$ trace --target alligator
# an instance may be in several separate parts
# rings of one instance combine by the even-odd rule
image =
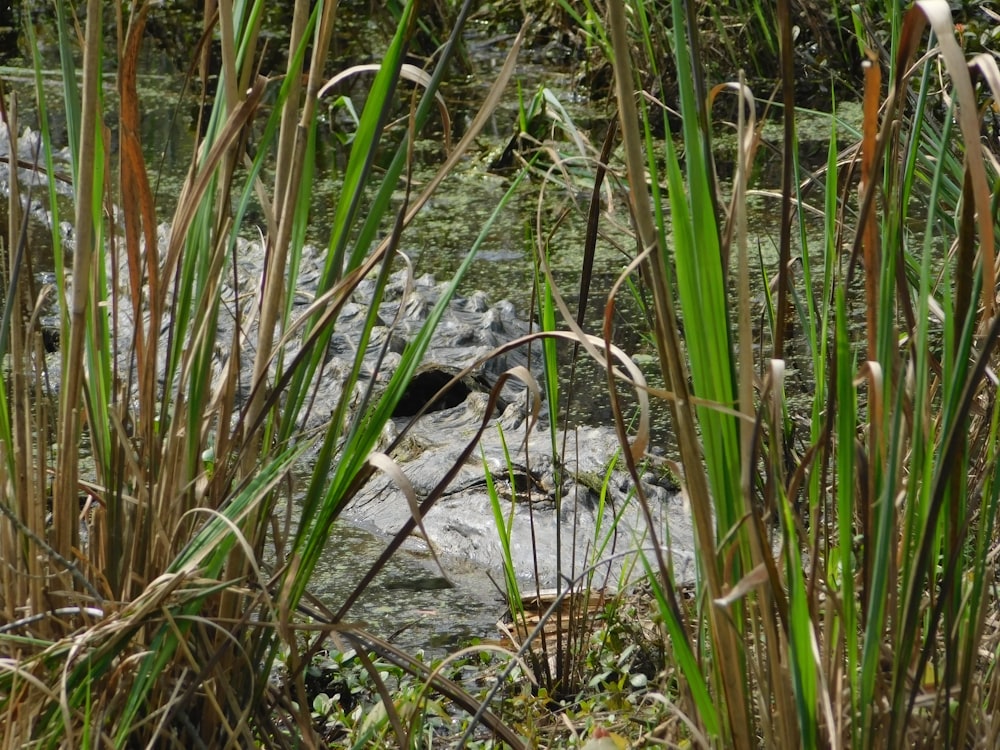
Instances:
[[[500,514],[511,526],[509,550],[517,575],[550,584],[558,578],[571,579],[596,560],[613,561],[597,574],[618,576],[635,564],[635,558],[618,554],[646,544],[646,525],[630,477],[613,458],[619,453],[619,441],[610,426],[580,424],[557,436],[563,455],[553,460],[547,413],[526,435],[528,390],[508,384],[474,455],[422,523],[429,539],[412,538],[407,545],[418,551],[432,544],[439,555],[461,557],[498,570],[504,558],[490,493],[500,499]],[[489,391],[503,372],[516,365],[527,367],[541,363],[537,353],[524,348],[488,359],[444,399],[421,417],[392,455],[419,495],[426,495],[452,465],[480,426]],[[453,374],[531,329],[508,300],[493,301],[482,291],[452,298],[415,380],[397,408],[389,430],[401,430]],[[365,353],[360,389],[391,374],[407,341],[418,329],[446,287],[427,274],[410,280],[402,270],[391,277],[379,309],[380,322]],[[354,359],[375,281],[364,280],[340,313],[327,353],[324,374],[302,429],[319,428],[338,400]],[[651,470],[642,476],[642,489],[651,506],[659,540],[669,539],[676,569],[683,578],[693,576],[694,545],[689,513],[680,494]],[[410,517],[409,503],[389,476],[374,475],[345,512],[346,519],[382,534],[394,534]],[[259,240],[239,240],[237,277],[245,280],[247,289],[229,289],[223,296],[231,302],[254,286],[262,275],[265,253]],[[298,273],[304,286],[294,302],[303,309],[309,302],[323,262],[323,252],[306,246]],[[37,134],[28,131],[17,141],[22,183],[34,181],[35,195],[43,190],[38,173],[30,169],[42,144]],[[7,137],[0,122],[0,191],[8,193],[10,175]],[[47,227],[52,216],[35,200],[29,208],[32,221]],[[231,340],[235,317],[220,316],[219,342]],[[250,383],[252,338],[241,363],[242,383]],[[64,225],[59,229],[71,247],[72,227]],[[158,240],[165,245],[170,227],[162,226]],[[49,368],[58,387],[57,356]]]

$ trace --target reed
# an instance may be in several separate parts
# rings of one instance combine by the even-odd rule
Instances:
[[[807,199],[798,183],[794,104],[786,95],[781,256],[767,340],[758,339],[750,322],[747,189],[758,139],[752,95],[743,83],[729,85],[740,101],[736,175],[724,207],[718,205],[707,104],[725,88],[708,89],[691,47],[699,32],[681,3],[673,3],[672,30],[662,39],[642,3],[610,3],[610,53],[614,62],[633,219],[656,313],[655,334],[699,550],[698,608],[684,607],[662,562],[649,564],[675,667],[687,686],[674,696],[690,721],[690,740],[706,746],[882,747],[897,744],[990,745],[992,678],[982,658],[996,649],[987,627],[989,550],[995,543],[995,466],[989,437],[996,432],[995,388],[987,374],[996,359],[994,230],[988,179],[996,164],[981,143],[976,86],[994,92],[994,62],[978,58],[967,68],[946,3],[922,2],[903,14],[897,6],[888,59],[873,58],[866,75],[863,138],[851,164],[838,163],[838,128],[832,123],[823,199],[824,237],[815,241],[806,229]],[[678,72],[680,132],[659,143],[650,138],[650,115],[625,26],[627,17],[643,32],[647,49],[671,49]],[[797,423],[785,376],[789,356],[813,385],[803,427]],[[942,117],[934,116],[932,83],[946,69],[950,105]],[[682,335],[679,320],[698,320],[697,334]],[[878,70],[888,68],[889,96],[883,101]],[[785,334],[793,328],[804,333],[795,353]],[[783,68],[786,93],[794,89],[790,66]],[[753,355],[770,343],[770,358]],[[735,288],[737,305],[725,302]],[[792,273],[802,263],[801,283]]]
[[[405,5],[358,119],[319,285],[304,311],[292,303],[299,291],[316,142],[317,110],[337,4],[295,4],[287,71],[271,79],[256,75],[262,2],[227,4],[206,26],[203,44],[218,35],[222,67],[214,83],[203,65],[200,137],[163,243],[141,143],[136,68],[148,5],[134,4],[115,17],[117,47],[105,42],[101,2],[88,5],[82,71],[76,70],[73,28],[63,3],[56,4],[76,208],[72,274],[54,215],[53,230],[62,337],[58,408],[48,406],[38,313],[23,264],[30,254],[13,180],[10,233],[22,250],[9,253],[13,313],[5,318],[14,378],[0,403],[3,485],[0,537],[6,567],[3,575],[0,688],[3,746],[286,745],[316,740],[302,681],[310,647],[298,609],[331,528],[357,488],[382,464],[373,456],[380,434],[419,363],[447,301],[447,294],[403,354],[402,363],[384,390],[359,389],[360,353],[331,416],[317,433],[302,435],[323,370],[324,353],[340,311],[362,280],[375,278],[374,301],[357,351],[364,353],[402,233],[488,119],[514,69],[508,62],[463,141],[452,149],[433,181],[394,214],[388,197],[409,183],[414,141],[435,111],[437,88],[470,8],[461,8],[451,37],[410,101],[398,94],[404,59],[415,17],[413,3]],[[112,154],[101,59],[117,57],[118,143]],[[247,234],[257,236],[267,261],[262,286],[241,274]],[[37,59],[38,101],[43,142],[52,143]],[[284,688],[267,681],[279,660],[290,672]],[[263,211],[264,227],[251,227],[246,217],[252,202]],[[372,170],[376,153],[393,155],[387,172]],[[49,153],[42,152],[39,171],[56,175]],[[405,114],[402,128],[387,129],[391,112]],[[474,253],[448,287],[452,294]],[[325,635],[341,626],[330,621],[318,628]],[[382,243],[374,238],[387,225],[392,231]],[[4,117],[16,134],[16,110]],[[296,515],[275,512],[294,502]]]
[[[490,397],[489,413],[510,376],[526,380],[532,426],[544,393],[553,463],[562,469],[565,406],[577,385],[560,370],[560,345],[604,368],[620,448],[603,477],[601,504],[616,465],[627,469],[648,528],[641,563],[658,621],[655,679],[614,709],[635,712],[634,741],[691,747],[994,747],[998,737],[995,609],[1000,409],[996,397],[996,158],[982,137],[982,119],[1000,89],[1000,70],[991,55],[966,56],[946,1],[885,2],[877,31],[860,7],[837,25],[866,55],[860,128],[831,116],[825,166],[810,173],[800,159],[792,4],[609,1],[559,4],[613,67],[616,119],[599,154],[549,88],[521,106],[521,162],[503,202],[528,185],[591,191],[577,310],[566,303],[551,270],[548,240],[557,229],[538,222],[526,235],[536,250],[537,331],[506,348],[539,342],[541,387],[524,368],[503,375]],[[530,620],[510,554],[510,519],[486,470],[506,566],[504,585],[523,636],[483,696],[473,696],[443,673],[346,620],[351,607],[471,457],[489,418],[426,498],[405,491],[413,514],[351,593],[328,612],[309,602],[309,579],[347,505],[377,471],[408,485],[391,455],[407,432],[381,446],[383,431],[427,351],[435,327],[498,215],[498,207],[387,381],[377,389],[362,378],[382,299],[408,228],[487,123],[513,76],[523,34],[518,35],[474,121],[419,193],[413,182],[414,142],[441,109],[437,91],[471,9],[456,7],[452,32],[427,72],[406,64],[408,45],[421,22],[415,2],[394,5],[395,31],[378,66],[343,70],[336,80],[367,75],[369,97],[358,114],[314,294],[301,306],[309,188],[316,170],[318,113],[337,4],[296,2],[286,72],[271,78],[257,76],[262,0],[224,5],[206,24],[203,45],[219,38],[220,75],[200,65],[201,135],[163,239],[139,135],[138,62],[147,6],[136,3],[115,14],[115,42],[104,39],[103,3],[90,0],[79,42],[66,4],[55,3],[74,200],[72,246],[62,240],[53,153],[41,148],[31,171],[48,176],[47,187],[12,182],[0,351],[10,369],[0,408],[0,747],[295,746],[323,743],[304,676],[315,653],[334,636],[351,649],[381,706],[345,734],[354,747],[427,745],[431,692],[465,711],[460,746],[484,723],[497,745],[558,746],[568,735],[539,719],[553,709],[593,731],[592,750],[617,743],[584,712],[610,673],[587,648],[614,642],[613,624],[631,604],[622,597],[591,611],[595,569],[561,580],[552,605]],[[763,138],[759,101],[743,76],[712,86],[702,65],[702,35],[709,26],[734,57],[741,43],[729,21],[738,10],[763,37],[756,52],[780,59],[781,186],[770,192],[754,182]],[[676,475],[690,510],[698,550],[695,581],[680,578],[640,477],[649,465]],[[312,413],[339,315],[363,282],[373,289],[355,359],[328,416]],[[587,325],[595,246],[614,203],[625,207],[635,249],[606,299],[599,337]],[[56,288],[34,290],[20,191],[47,195],[53,215]],[[647,315],[655,373],[645,373],[614,344],[613,327],[622,292]],[[736,145],[732,183],[718,181],[715,114],[734,100]],[[775,200],[777,268],[754,257],[753,213],[760,200]],[[59,301],[58,392],[50,390],[40,319],[48,295]],[[651,398],[664,402],[677,450],[667,460],[652,452]],[[111,139],[102,58],[116,57],[117,144]],[[246,279],[239,255],[257,247],[267,262],[263,279]],[[37,109],[43,143],[53,138],[36,57]],[[0,95],[3,119],[18,133],[18,102]],[[416,681],[393,691],[380,664]],[[510,675],[531,672],[541,680],[512,686]],[[606,536],[588,541],[602,555]]]

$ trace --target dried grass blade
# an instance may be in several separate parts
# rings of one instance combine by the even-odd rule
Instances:
[[[216,170],[224,161],[227,154],[243,136],[248,125],[252,121],[263,98],[268,82],[266,78],[258,77],[246,97],[231,113],[213,142],[207,154],[201,159],[188,177],[178,199],[177,208],[172,221],[170,238],[161,274],[165,278],[173,275],[187,241],[187,234],[211,185]],[[162,287],[158,304],[163,308],[166,303],[167,287]]]
[[[380,698],[382,706],[393,729],[400,748],[414,747],[413,739],[405,730],[399,712],[382,676],[368,655],[367,650],[363,649],[356,649],[357,656],[373,681]],[[374,716],[374,710],[368,717]]]
[[[996,274],[994,230],[989,187],[984,164],[980,154],[980,129],[975,94],[965,57],[955,37],[955,28],[949,4],[944,0],[919,0],[905,13],[896,62],[897,77],[895,89],[886,107],[885,123],[890,122],[901,99],[909,76],[909,67],[928,23],[934,31],[946,69],[950,75],[958,105],[958,120],[966,146],[965,162],[970,174],[979,234],[979,259],[982,264],[984,279],[991,281],[982,285],[983,322],[993,318]],[[883,133],[879,145],[883,150],[888,133]],[[862,220],[865,215],[863,206]]]
[[[617,120],[612,120],[609,124],[597,166],[587,219],[587,228],[584,240],[584,246],[576,321],[577,325],[582,328],[585,322],[598,237],[598,228],[600,216],[601,192],[607,173],[609,160],[617,137]]]
[[[361,74],[379,72],[381,65],[374,63],[355,65],[335,75],[322,86],[317,94],[317,98],[321,99],[343,82]],[[404,63],[400,69],[400,77],[428,89],[432,82],[432,76],[420,68],[410,63]],[[438,107],[438,111],[442,121],[446,143],[446,151],[451,149],[450,139],[451,121],[446,101],[440,91],[434,91],[434,100]]]
[[[452,585],[443,566],[438,558],[435,547],[425,528],[416,493],[411,482],[399,466],[391,457],[384,453],[376,451],[368,455],[368,463],[374,468],[380,470],[389,476],[403,494],[407,502],[413,520],[416,524],[428,549],[444,580]],[[428,403],[434,403],[433,399]]]
[[[132,19],[125,40],[118,80],[118,89],[120,100],[120,159],[122,216],[124,224],[133,320],[135,325],[137,360],[140,373],[147,373],[146,360],[150,353],[155,354],[155,344],[148,353],[145,348],[145,330],[142,322],[142,282],[149,283],[149,301],[158,299],[158,265],[155,261],[157,244],[155,208],[140,140],[141,118],[137,88],[138,62],[149,5],[144,4]],[[159,317],[154,309],[150,323],[150,335],[154,337],[159,328]],[[139,238],[145,244],[147,264],[143,262],[143,251]],[[140,398],[153,395],[140,388]],[[144,408],[144,413],[152,413]]]

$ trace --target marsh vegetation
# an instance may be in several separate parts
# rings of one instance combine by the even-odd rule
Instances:
[[[30,83],[27,99],[0,88],[8,174],[0,409],[0,747],[715,747],[996,747],[1000,742],[997,603],[998,385],[996,97],[1000,89],[992,9],[974,3],[957,18],[944,0],[847,4],[614,0],[536,4],[527,19],[495,5],[390,3],[374,17],[337,4],[294,2],[276,56],[262,1],[209,7],[190,43],[187,88],[196,98],[188,159],[170,201],[157,201],[157,144],[145,143],[140,61],[163,17],[149,4],[23,4],[19,22],[31,65],[3,68],[1,78]],[[510,612],[503,634],[442,656],[402,648],[353,617],[352,606],[408,538],[419,534],[460,471],[480,467],[505,562],[496,573]],[[499,233],[532,259],[520,301],[532,319],[530,358],[494,374],[447,467],[417,493],[403,468],[413,416],[400,417],[455,294],[468,290],[482,244]],[[514,506],[544,491],[559,516],[566,487],[584,488],[604,506],[622,475],[628,504],[647,524],[616,580],[601,566],[565,569],[551,590],[515,571],[509,531]],[[311,585],[324,560],[350,551],[328,543],[377,474],[398,486],[409,517],[336,602],[315,597]],[[434,268],[443,287],[405,334],[379,311],[412,303],[414,238],[435,206],[463,213],[475,230],[458,262]],[[619,437],[601,472],[576,471],[565,441],[581,421],[573,400],[601,385],[603,427]],[[697,552],[691,569],[678,570],[651,479],[675,481]],[[579,123],[566,91],[518,88],[521,61],[575,66],[592,115]],[[494,168],[487,210],[448,196],[451,176]],[[491,75],[461,90],[464,116],[453,119],[450,97],[485,43],[496,51]],[[380,43],[363,61],[346,25],[353,12]],[[521,452],[531,429],[546,438],[548,474]],[[539,207],[524,226],[503,226],[503,207],[520,200]],[[514,133],[486,139],[499,110],[517,120]],[[805,147],[797,128],[807,111],[824,133]],[[487,431],[506,463],[492,468],[479,447]],[[483,363],[469,362],[441,390],[462,387]],[[340,334],[348,314],[355,322],[346,361]],[[613,256],[617,274],[593,265],[600,251]],[[855,118],[837,116],[842,98],[855,99]],[[32,19],[56,30],[40,44]],[[634,333],[620,331],[625,302]],[[518,404],[504,392],[519,379]],[[315,194],[329,209],[318,221]]]

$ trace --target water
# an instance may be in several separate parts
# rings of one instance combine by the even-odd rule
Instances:
[[[348,613],[346,621],[358,623],[407,650],[424,649],[432,653],[451,650],[474,639],[497,637],[496,623],[506,609],[502,598],[485,571],[463,560],[444,559],[447,577],[454,587],[440,588],[441,572],[427,553],[405,548],[397,552]],[[342,523],[337,524],[327,544],[327,551],[311,579],[310,592],[332,609],[337,609],[384,549],[386,540],[361,528]]]

